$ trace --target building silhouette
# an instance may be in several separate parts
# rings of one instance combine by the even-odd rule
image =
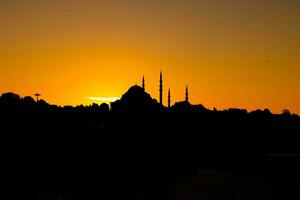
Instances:
[[[188,86],[186,86],[185,99],[186,102],[189,102],[189,95],[188,90]]]
[[[160,72],[160,76],[159,87],[159,102],[162,106],[163,104],[163,81],[162,72]]]
[[[142,87],[145,92],[145,80],[143,75],[142,80]]]
[[[171,106],[171,99],[170,88],[168,91],[168,108],[172,107]]]
[[[159,88],[159,103],[162,107],[163,105],[163,75],[162,71],[160,71]],[[189,103],[189,96],[188,85],[186,85],[185,96],[185,100],[182,102],[186,102]],[[167,103],[168,108],[171,108],[171,96],[170,87],[168,90],[168,96],[167,98],[168,102],[167,100],[168,105]],[[145,90],[145,78],[143,74],[142,79],[142,83],[140,87],[145,91],[143,92],[147,92]]]

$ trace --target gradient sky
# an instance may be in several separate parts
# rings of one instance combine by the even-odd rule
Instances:
[[[164,102],[166,105],[167,87],[171,87],[172,101],[179,101],[184,99],[185,85],[188,84],[190,89],[190,101],[195,104],[200,103],[209,108],[222,109],[232,107],[245,108],[249,110],[269,108],[276,113],[280,113],[284,108],[300,114],[300,0],[123,0],[0,0],[0,93],[12,91],[24,96],[33,94],[38,90],[50,104],[68,105],[89,104],[93,102],[85,97],[119,97],[134,83],[140,84],[142,75],[146,77],[146,89],[154,98],[158,97],[159,70],[164,72]]]

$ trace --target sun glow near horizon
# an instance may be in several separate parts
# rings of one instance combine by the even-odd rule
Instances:
[[[216,0],[178,0],[174,1],[162,0],[158,1],[148,0],[123,0],[97,1],[83,0],[73,1],[69,0],[51,1],[21,1],[2,0],[0,4],[0,22],[1,28],[0,45],[0,92],[12,91],[22,95],[29,95],[39,91],[47,102],[59,105],[87,105],[94,101],[98,102],[102,100],[109,101],[121,96],[130,86],[141,83],[142,74],[146,77],[146,90],[153,98],[158,99],[159,71],[162,70],[164,74],[164,105],[166,105],[167,89],[171,89],[172,103],[183,101],[186,82],[189,86],[191,104],[202,104],[211,110],[215,107],[219,110],[234,107],[250,110],[269,108],[273,113],[281,113],[284,108],[296,113],[300,113],[300,62],[299,58],[300,46],[299,1],[291,0],[280,1],[276,0],[261,1],[233,0],[220,1]]]
[[[114,102],[120,99],[119,97],[86,97],[84,98],[88,99],[92,101],[100,102],[109,103]]]

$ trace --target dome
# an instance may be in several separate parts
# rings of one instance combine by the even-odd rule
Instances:
[[[130,87],[128,91],[121,97],[121,99],[113,103],[112,104],[112,110],[123,111],[156,111],[162,108],[162,106],[146,92],[144,90],[142,87],[136,85],[131,87]]]

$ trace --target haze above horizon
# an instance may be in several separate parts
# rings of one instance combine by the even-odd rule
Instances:
[[[292,0],[228,0],[224,1],[214,0],[139,0],[112,0],[108,1],[82,0],[73,1],[69,0],[35,0],[31,1],[21,0],[1,0],[0,5],[0,93],[11,91],[24,95],[34,95],[38,90],[49,103],[61,105],[91,104],[93,99],[85,97],[119,97],[132,85],[141,83],[142,76],[145,75],[146,91],[158,100],[159,70],[163,70],[164,80],[164,104],[166,105],[167,91],[170,87],[173,103],[184,99],[186,83],[189,85],[190,103],[201,104],[208,108],[222,109],[236,107],[251,110],[269,108],[272,112],[279,113],[284,109],[288,109],[292,112],[300,114],[300,52],[300,1]]]

